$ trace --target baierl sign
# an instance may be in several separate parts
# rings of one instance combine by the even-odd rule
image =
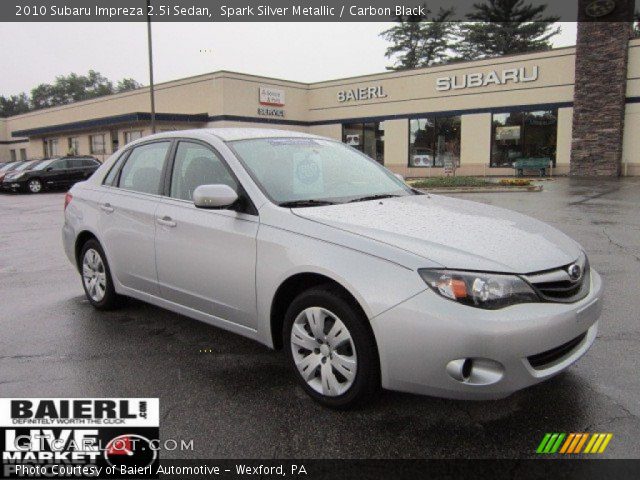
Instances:
[[[441,77],[436,79],[436,91],[442,91],[459,90],[471,88],[484,87],[492,85],[501,85],[533,82],[539,79],[539,67],[536,65],[529,67],[524,67],[505,69],[501,71],[480,72],[460,75]]]

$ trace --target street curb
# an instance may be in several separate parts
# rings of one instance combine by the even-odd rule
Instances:
[[[502,186],[494,187],[464,187],[440,189],[428,189],[418,188],[416,189],[426,193],[440,194],[441,193],[500,193],[523,192],[539,192],[543,190],[543,185],[533,185],[535,186],[517,187],[500,187]]]

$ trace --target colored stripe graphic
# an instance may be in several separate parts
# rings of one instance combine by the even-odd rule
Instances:
[[[556,453],[561,446],[562,442],[566,435],[565,433],[547,433],[539,445],[536,451],[537,453],[552,454]]]
[[[586,433],[571,433],[568,435],[564,433],[546,433],[537,448],[535,453],[542,454],[553,454],[557,453],[564,454],[580,454],[581,452],[589,454],[599,453],[603,453],[614,435],[610,433],[596,433],[592,434]]]

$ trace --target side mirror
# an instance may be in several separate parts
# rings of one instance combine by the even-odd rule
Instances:
[[[397,174],[394,174],[394,176],[403,182],[405,182],[405,177],[404,179],[403,175],[399,174],[395,173]]]
[[[229,207],[238,200],[238,195],[232,188],[224,184],[212,184],[210,185],[201,185],[196,188],[193,193],[193,201],[195,206],[199,208],[212,209]]]
[[[53,169],[53,167],[47,167],[46,169],[47,173],[48,171],[52,171]]]

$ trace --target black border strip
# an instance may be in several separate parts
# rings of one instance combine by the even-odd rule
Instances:
[[[12,136],[17,137],[34,136],[41,135],[100,127],[123,123],[150,121],[152,115],[148,112],[136,112],[127,114],[99,118],[81,121],[23,130],[12,131]],[[209,117],[207,113],[194,114],[157,113],[155,114],[156,121],[206,123]]]
[[[439,111],[417,112],[412,113],[362,117],[357,117],[312,121],[304,121],[262,118],[244,116],[228,115],[208,116],[208,122],[221,121],[232,121],[258,123],[277,124],[303,126],[315,126],[348,123],[379,122],[389,120],[420,118],[426,116],[439,117],[474,114],[481,113],[507,113],[522,110],[534,110],[538,109],[545,110],[557,108],[562,108],[573,107],[573,102],[555,102],[557,103],[535,104],[520,105],[497,107],[490,107],[471,109]]]
[[[0,140],[0,145],[9,145],[27,142],[29,141],[28,139],[24,139],[22,140]]]

